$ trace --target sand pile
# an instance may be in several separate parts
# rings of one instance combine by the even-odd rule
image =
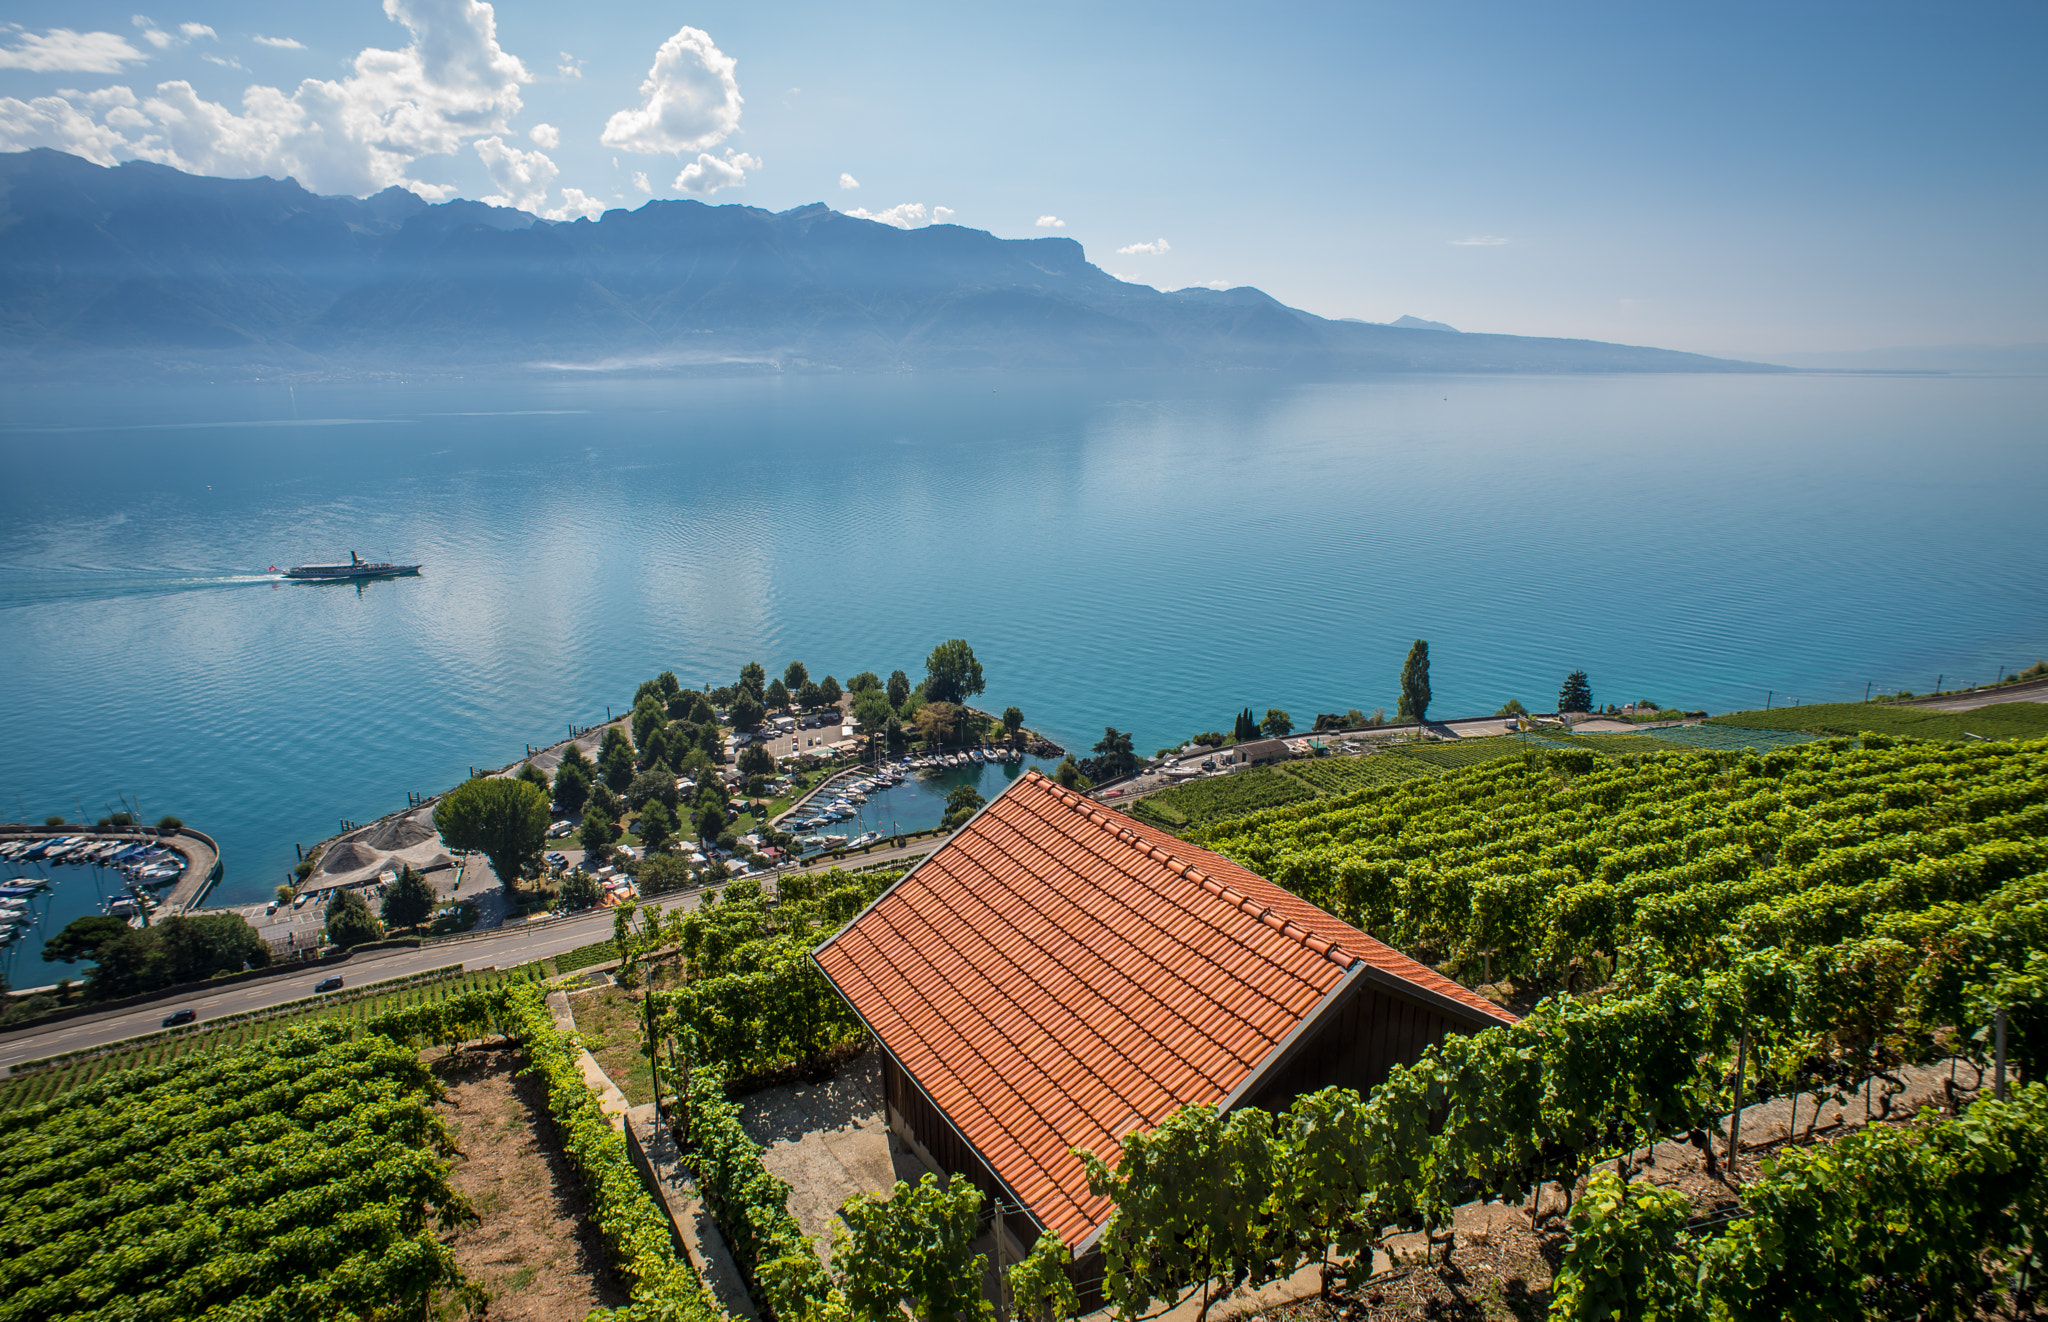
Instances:
[[[319,870],[322,874],[335,875],[354,872],[377,865],[381,857],[380,852],[369,848],[359,840],[343,840],[327,850],[322,855]]]
[[[395,852],[434,838],[437,833],[430,823],[421,821],[417,816],[402,816],[389,819],[374,826],[357,838],[361,843],[380,852]]]

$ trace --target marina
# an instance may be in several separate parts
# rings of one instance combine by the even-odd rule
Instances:
[[[130,827],[0,825],[0,971],[11,985],[38,984],[67,975],[69,967],[41,962],[42,943],[77,918],[98,915],[120,918],[139,928],[161,917],[193,910],[223,873],[212,839],[182,826],[169,832]]]

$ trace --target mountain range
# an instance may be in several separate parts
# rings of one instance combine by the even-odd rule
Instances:
[[[1785,369],[1672,351],[1589,341],[1467,333],[1409,316],[1392,325],[1332,320],[1291,308],[1255,288],[1158,290],[1109,276],[1070,238],[1004,239],[953,224],[905,230],[812,204],[785,211],[664,199],[566,223],[461,199],[435,205],[396,187],[366,198],[312,195],[290,179],[217,179],[138,161],[107,168],[48,148],[0,155],[0,372],[14,378],[151,370],[215,375],[496,369],[615,370],[1255,369],[1324,376],[1390,372],[1729,372]]]

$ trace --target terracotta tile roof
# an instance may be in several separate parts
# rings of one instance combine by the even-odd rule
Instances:
[[[965,1137],[1042,1222],[1072,1246],[1105,1218],[1109,1201],[1090,1195],[1076,1146],[1109,1157],[1124,1133],[1159,1123],[1182,1105],[1223,1101],[1360,960],[1503,1023],[1513,1016],[1305,901],[1221,857],[1101,807],[1032,771],[815,953],[821,968]]]

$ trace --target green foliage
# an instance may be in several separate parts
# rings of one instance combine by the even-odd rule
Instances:
[[[737,694],[726,711],[734,730],[753,730],[760,725],[766,714],[765,704],[749,690],[743,690]]]
[[[43,945],[42,958],[46,961],[76,962],[82,959],[92,959],[103,944],[125,935],[132,930],[124,919],[106,915],[88,915],[73,920]]]
[[[792,698],[790,689],[778,678],[769,683],[763,702],[764,707],[769,710],[785,710],[791,706]]]
[[[579,841],[590,861],[601,863],[620,836],[617,825],[609,815],[594,805],[586,813],[578,832]]]
[[[927,677],[922,688],[927,702],[964,703],[967,699],[984,691],[983,668],[965,640],[953,639],[936,646],[926,660]]]
[[[353,890],[337,888],[331,894],[323,914],[327,938],[333,944],[345,948],[381,940],[385,931],[361,894]]]
[[[1314,798],[1318,792],[1286,771],[1272,766],[1236,772],[1227,776],[1195,779],[1138,800],[1130,809],[1132,817],[1169,830],[1179,831],[1247,814],[1258,810]]]
[[[885,694],[877,689],[857,691],[852,707],[852,715],[865,733],[873,733],[885,728],[896,713]]]
[[[394,929],[415,927],[425,922],[438,902],[433,885],[407,864],[386,891],[381,908],[384,923]]]
[[[580,815],[588,801],[591,790],[591,774],[587,761],[579,756],[573,760],[565,756],[557,769],[553,782],[553,804],[561,812],[571,818]]]
[[[1080,1301],[1067,1270],[1072,1255],[1058,1236],[1050,1231],[1043,1233],[1028,1255],[1008,1270],[1007,1280],[1016,1315],[1031,1322],[1065,1322],[1081,1313]]]
[[[1129,774],[1138,762],[1134,749],[1134,736],[1106,726],[1104,738],[1094,746],[1093,751],[1098,755],[1094,762],[1097,778],[1106,780]]]
[[[1516,699],[1511,698],[1498,709],[1494,714],[1499,717],[1516,716],[1525,716],[1529,714],[1526,708]]]
[[[1260,732],[1269,737],[1280,737],[1291,733],[1293,728],[1291,717],[1286,711],[1272,707],[1266,713],[1259,726]]]
[[[949,829],[962,825],[985,805],[986,799],[971,785],[960,785],[950,792],[947,799],[947,810],[942,821],[942,827]]]
[[[1593,709],[1593,698],[1586,673],[1582,670],[1574,670],[1564,681],[1559,693],[1557,710],[1561,713],[1587,713]]]
[[[237,913],[170,916],[145,929],[130,929],[101,942],[93,951],[94,966],[88,973],[87,994],[90,999],[105,999],[209,979],[218,974],[268,966],[270,951],[255,930]]]
[[[595,907],[602,898],[602,889],[592,873],[577,868],[563,877],[557,891],[558,899],[564,908],[573,911],[585,910]]]
[[[1013,705],[1005,708],[1001,718],[1004,727],[1009,737],[1015,739],[1024,726],[1024,716],[1020,708]]]
[[[1424,721],[1431,698],[1428,643],[1417,638],[1406,657],[1400,676],[1400,696],[1398,716],[1420,722]]]
[[[1707,724],[1761,730],[1808,731],[1823,734],[1855,736],[1865,731],[1927,739],[1956,740],[1972,734],[1986,739],[2038,739],[2048,734],[2048,704],[2031,702],[1998,703],[1963,712],[1945,712],[1919,707],[1881,703],[1824,704],[1732,713],[1712,718]]]
[[[639,773],[632,782],[625,795],[626,806],[633,811],[641,811],[648,803],[659,802],[672,811],[677,807],[678,799],[675,776],[664,766],[655,766]]]
[[[927,1172],[915,1186],[899,1180],[886,1200],[858,1192],[839,1210],[845,1228],[835,1235],[834,1258],[846,1302],[857,1318],[895,1318],[905,1306],[918,1322],[960,1322],[993,1317],[993,1310],[980,1289],[986,1257],[971,1252],[983,1199],[981,1191],[956,1172],[943,1187]]]
[[[911,695],[912,687],[904,671],[899,669],[892,672],[887,682],[886,691],[890,701],[900,711]]]
[[[1572,1215],[1572,1236],[1554,1280],[1550,1318],[1555,1322],[1686,1322],[1703,1317],[1693,1286],[1691,1262],[1681,1249],[1681,1236],[1690,1211],[1690,1200],[1680,1191],[1643,1182],[1626,1183],[1611,1170],[1595,1172]]]
[[[537,876],[549,821],[547,797],[539,788],[521,780],[478,777],[465,782],[444,796],[435,808],[434,822],[445,843],[452,849],[477,851],[485,854],[495,875],[510,889],[522,879]]]
[[[523,763],[517,775],[518,779],[534,785],[544,793],[552,793],[552,787],[547,775],[534,766],[530,760]]]
[[[1260,736],[1259,722],[1247,706],[1235,718],[1233,730],[1233,742],[1242,743],[1253,741]]]
[[[658,852],[673,838],[675,831],[675,820],[669,810],[659,801],[649,803],[636,822],[636,832],[643,846],[650,852]]]
[[[737,769],[749,776],[773,776],[776,771],[776,759],[765,744],[753,743],[740,750],[736,763]]]
[[[347,1320],[421,1314],[435,1291],[463,1291],[463,1277],[440,1233],[475,1217],[447,1179],[451,1137],[428,1107],[440,1089],[413,1052],[375,1035],[350,1041],[340,1028],[297,1028],[252,1049],[114,1073],[56,1099],[0,1113],[0,1268],[0,1322],[121,1317],[321,1317]]]

